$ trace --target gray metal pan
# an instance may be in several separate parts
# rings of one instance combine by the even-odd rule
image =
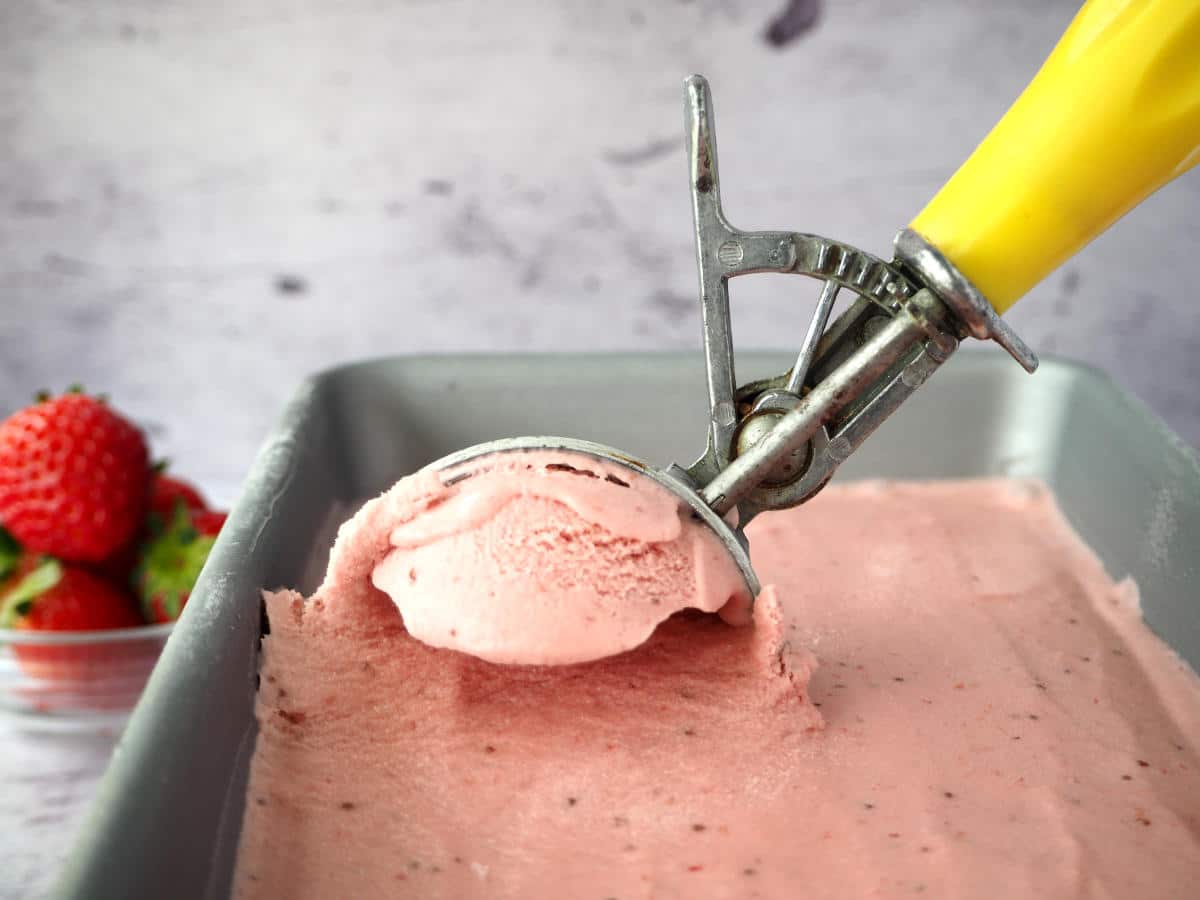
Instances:
[[[384,490],[405,473],[460,447],[499,437],[549,433],[603,441],[657,463],[691,459],[702,449],[705,402],[702,361],[698,355],[654,355],[455,357],[387,359],[343,367],[315,376],[302,386],[260,454],[177,629],[169,642],[106,774],[56,893],[69,898],[224,898],[229,892],[255,730],[252,712],[261,621],[259,589],[285,585],[311,590],[321,574],[334,528],[360,500]],[[1132,575],[1141,587],[1147,622],[1194,666],[1200,668],[1200,460],[1135,400],[1097,371],[1050,360],[1031,378],[1000,353],[963,352],[890,419],[843,468],[839,478],[884,477],[919,478],[1006,475],[1041,477],[1054,489],[1067,515],[1115,576]],[[785,370],[792,361],[781,354],[743,354],[742,379]]]

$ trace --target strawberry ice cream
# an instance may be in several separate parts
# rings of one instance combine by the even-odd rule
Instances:
[[[714,615],[685,611],[666,619],[641,646],[601,660],[562,666],[499,665],[415,639],[392,599],[372,584],[397,532],[378,503],[342,530],[325,583],[308,601],[287,590],[268,595],[258,709],[261,728],[252,764],[235,884],[237,897],[601,898],[1090,897],[1187,897],[1200,875],[1200,679],[1143,625],[1133,585],[1115,584],[1067,526],[1045,488],[1011,481],[835,486],[802,508],[763,516],[750,526],[755,565],[765,584],[749,628],[730,628]],[[680,575],[686,594],[673,605],[690,606],[696,583]]]
[[[628,468],[580,454],[557,451],[515,451],[490,455],[441,472],[427,472],[406,480],[362,511],[351,526],[355,535],[386,533],[388,551],[373,569],[372,583],[395,601],[408,633],[432,646],[453,648],[498,663],[561,664],[589,661],[623,652],[644,642],[660,622],[685,607],[718,612],[729,622],[748,623],[749,593],[742,576],[718,538],[664,487]],[[340,548],[367,543],[374,550],[379,541],[357,537],[341,541]]]

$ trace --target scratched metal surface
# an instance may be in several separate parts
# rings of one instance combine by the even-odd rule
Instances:
[[[698,348],[680,112],[682,75],[702,70],[714,84],[728,207],[737,224],[822,231],[879,253],[991,125],[1046,53],[1076,6],[1067,0],[893,2],[889,0],[706,0],[624,3],[455,0],[399,3],[262,0],[255,4],[123,0],[98,6],[39,1],[0,4],[0,415],[22,404],[35,388],[83,380],[138,415],[160,450],[207,485],[236,485],[294,385],[313,369],[367,356],[419,352]],[[1189,442],[1200,443],[1200,326],[1188,260],[1200,242],[1200,172],[1193,172],[1138,210],[1020,305],[1011,318],[1036,348],[1095,363],[1143,398]],[[36,896],[104,756],[103,748],[58,755],[0,731],[0,896]],[[745,346],[794,346],[815,299],[784,279],[749,279],[735,291],[736,339]]]

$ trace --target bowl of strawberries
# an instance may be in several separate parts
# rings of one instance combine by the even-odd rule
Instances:
[[[224,522],[225,514],[210,507],[196,487],[167,473],[163,464],[153,464],[144,434],[104,399],[75,388],[57,396],[40,395],[35,403],[0,422],[0,711],[36,728],[78,729],[121,724],[136,702]]]

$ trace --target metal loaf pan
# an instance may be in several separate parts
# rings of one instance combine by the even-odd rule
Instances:
[[[692,460],[702,448],[706,406],[700,355],[653,355],[456,357],[387,359],[343,367],[315,376],[301,387],[261,452],[177,629],[169,642],[108,770],[57,890],[69,898],[221,898],[228,897],[255,732],[252,710],[261,622],[259,588],[288,586],[312,590],[324,564],[333,530],[360,499],[376,494],[424,463],[466,445],[504,436],[556,434],[593,439],[633,452],[654,463]],[[1000,353],[982,351],[960,353],[867,442],[842,470],[839,479],[870,477],[924,478],[1005,475],[1041,477],[1054,489],[1066,513],[1115,576],[1132,575],[1141,587],[1146,618],[1194,667],[1200,668],[1200,461],[1136,400],[1097,371],[1050,360],[1031,378]],[[741,379],[784,371],[791,361],[781,354],[742,355]]]

